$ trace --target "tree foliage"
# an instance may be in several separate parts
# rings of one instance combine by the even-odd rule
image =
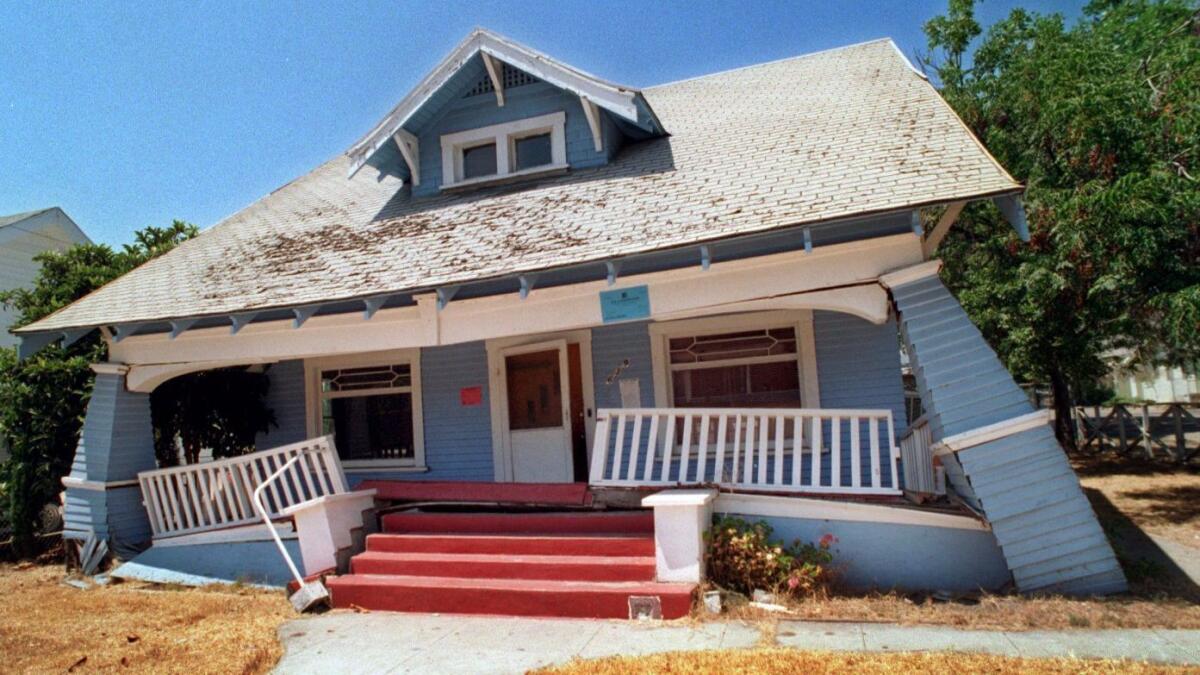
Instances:
[[[1039,15],[1019,9],[988,29],[971,53],[969,44],[981,31],[973,16],[973,0],[951,0],[947,14],[930,20],[925,27],[932,55],[924,59],[940,81],[942,94],[994,156],[1028,188],[1025,197],[1032,238],[1028,245],[1018,241],[993,206],[969,206],[940,248],[947,283],[1017,377],[1051,384],[1057,405],[1064,406],[1087,391],[1108,370],[1103,358],[1115,350],[1128,350],[1136,362],[1180,364],[1200,357],[1200,110],[1200,11],[1186,0],[1092,2],[1075,25],[1068,27],[1060,15]],[[1073,429],[1067,423],[1059,427],[1059,439],[1073,445]]]
[[[61,478],[69,473],[92,381],[91,363],[106,360],[106,347],[95,333],[66,348],[53,344],[24,361],[18,361],[14,349],[0,349],[0,430],[9,446],[10,458],[0,469],[7,509],[19,552],[29,552],[32,541],[33,523],[41,506],[52,501],[61,490]],[[16,327],[23,326],[44,317],[197,234],[197,227],[177,220],[170,227],[149,227],[137,233],[135,242],[117,251],[106,245],[78,245],[61,252],[45,252],[34,258],[42,267],[31,288],[0,292],[0,303],[17,311]]]

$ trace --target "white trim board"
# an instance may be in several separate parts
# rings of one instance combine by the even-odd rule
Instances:
[[[565,133],[565,112],[559,112],[442,135],[439,140],[442,160],[442,177],[441,190],[473,185],[478,185],[541,172],[567,169]],[[551,143],[551,163],[521,170],[516,169],[516,141],[522,138],[549,132]],[[463,177],[463,150],[494,142],[497,168],[496,173],[468,179]]]
[[[61,483],[65,488],[72,489],[80,489],[97,491],[138,486],[140,484],[138,479],[134,479],[115,481],[96,481],[78,478],[68,475],[61,478]]]
[[[1040,427],[1050,423],[1051,416],[1049,410],[1037,410],[1037,411],[947,437],[933,446],[934,455],[939,455],[957,452],[1002,438]]]
[[[251,542],[258,541],[273,541],[270,534],[265,528],[262,522],[253,524],[218,530],[186,534],[170,537],[160,537],[152,540],[152,546],[160,548],[179,546],[210,544]],[[290,522],[273,524],[281,539],[297,539],[298,535]]]
[[[434,303],[419,296],[417,306],[381,309],[369,320],[356,313],[312,317],[298,330],[290,320],[251,323],[233,336],[227,326],[189,330],[173,340],[167,334],[135,335],[110,345],[110,359],[139,367],[206,361],[264,362],[310,357],[458,343],[579,329],[603,325],[597,294],[611,288],[604,279],[591,282],[533,290],[524,300],[516,293],[454,301],[438,312]],[[812,253],[793,251],[747,259],[713,262],[707,272],[699,266],[620,277],[616,286],[648,285],[650,289],[652,319],[676,318],[685,313],[725,313],[735,311],[737,303],[783,302],[793,308],[830,309],[879,318],[877,294],[861,288],[876,283],[882,273],[921,260],[921,241],[909,233],[816,248]]]
[[[863,503],[776,496],[721,493],[714,503],[714,512],[740,515],[873,523],[897,525],[908,525],[982,531],[990,531],[990,526],[974,517],[910,508]]]

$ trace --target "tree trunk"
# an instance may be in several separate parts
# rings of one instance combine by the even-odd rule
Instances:
[[[1069,385],[1064,374],[1057,369],[1052,369],[1050,373],[1050,381],[1055,413],[1055,434],[1060,444],[1069,452],[1077,451],[1077,442],[1076,431],[1072,416],[1073,401]]]
[[[9,484],[11,490],[10,505],[11,524],[13,535],[12,544],[15,555],[19,559],[31,558],[35,553],[35,536],[32,489],[30,471],[27,463],[20,462],[15,464]]]

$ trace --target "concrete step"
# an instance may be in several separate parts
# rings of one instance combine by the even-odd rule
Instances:
[[[372,551],[356,555],[351,562],[351,571],[355,574],[364,574],[469,578],[588,581],[606,582],[625,581],[653,581],[656,573],[654,556],[541,555],[418,553],[395,553]]]
[[[655,545],[652,535],[621,535],[611,534],[575,535],[502,535],[480,534],[372,534],[367,537],[367,551],[376,552],[470,554],[597,556],[655,556]]]
[[[362,607],[373,610],[415,612],[592,618],[628,618],[630,596],[657,596],[661,602],[663,618],[671,619],[686,616],[690,610],[694,585],[647,582],[597,582],[416,576],[353,574],[327,579],[334,608]]]
[[[387,514],[382,517],[382,528],[384,533],[468,533],[493,534],[653,534],[653,512],[647,511],[528,513],[432,513],[406,512]]]

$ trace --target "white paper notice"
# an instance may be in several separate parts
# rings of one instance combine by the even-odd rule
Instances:
[[[623,408],[641,408],[640,384],[639,379],[635,378],[619,380],[621,399],[621,404]]]

